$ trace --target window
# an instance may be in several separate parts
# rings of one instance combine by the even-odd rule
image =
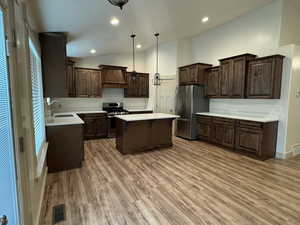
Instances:
[[[39,154],[42,149],[45,142],[45,128],[44,107],[43,90],[42,83],[42,79],[41,60],[35,47],[31,39],[29,39],[30,57],[31,74],[32,86],[32,96],[33,114],[34,128],[35,146],[35,150],[37,155]]]

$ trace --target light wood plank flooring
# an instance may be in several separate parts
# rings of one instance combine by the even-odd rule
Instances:
[[[174,137],[174,144],[172,148],[135,155],[123,156],[115,148],[115,139],[108,139],[89,141],[85,142],[85,151],[86,155],[83,168],[49,175],[48,177],[42,217],[42,225],[52,225],[52,207],[58,204],[66,204],[66,212],[67,220],[58,225],[159,225],[221,224],[260,225],[266,224],[287,225],[295,225],[300,224],[300,157],[287,160],[270,160],[266,162],[257,161],[222,149],[203,142],[190,142]]]

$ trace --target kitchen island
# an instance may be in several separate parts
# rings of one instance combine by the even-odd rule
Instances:
[[[132,154],[151,150],[161,148],[169,147],[173,145],[172,138],[172,132],[173,120],[180,117],[179,116],[167,114],[159,113],[153,113],[151,114],[125,115],[116,116],[117,120],[116,146],[117,150],[124,154]]]

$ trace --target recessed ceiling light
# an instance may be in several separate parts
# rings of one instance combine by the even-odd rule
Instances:
[[[116,18],[112,18],[110,22],[113,26],[117,26],[119,24],[119,20]]]
[[[142,46],[141,44],[137,44],[136,47],[137,48],[139,49],[143,47]]]
[[[209,21],[209,17],[203,17],[202,20],[203,23],[205,23]]]
[[[95,49],[91,49],[90,52],[91,54],[95,54],[96,52],[96,50]]]

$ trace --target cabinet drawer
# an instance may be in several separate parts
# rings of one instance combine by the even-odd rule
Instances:
[[[244,127],[248,128],[246,127],[253,128],[262,129],[263,127],[263,123],[258,122],[250,121],[239,120],[238,123],[239,127]]]
[[[199,123],[210,124],[212,122],[212,118],[208,116],[197,115],[197,122]]]
[[[218,124],[222,124],[231,125],[233,126],[235,124],[235,120],[234,119],[222,118],[216,117],[214,118],[213,119],[213,123]]]

